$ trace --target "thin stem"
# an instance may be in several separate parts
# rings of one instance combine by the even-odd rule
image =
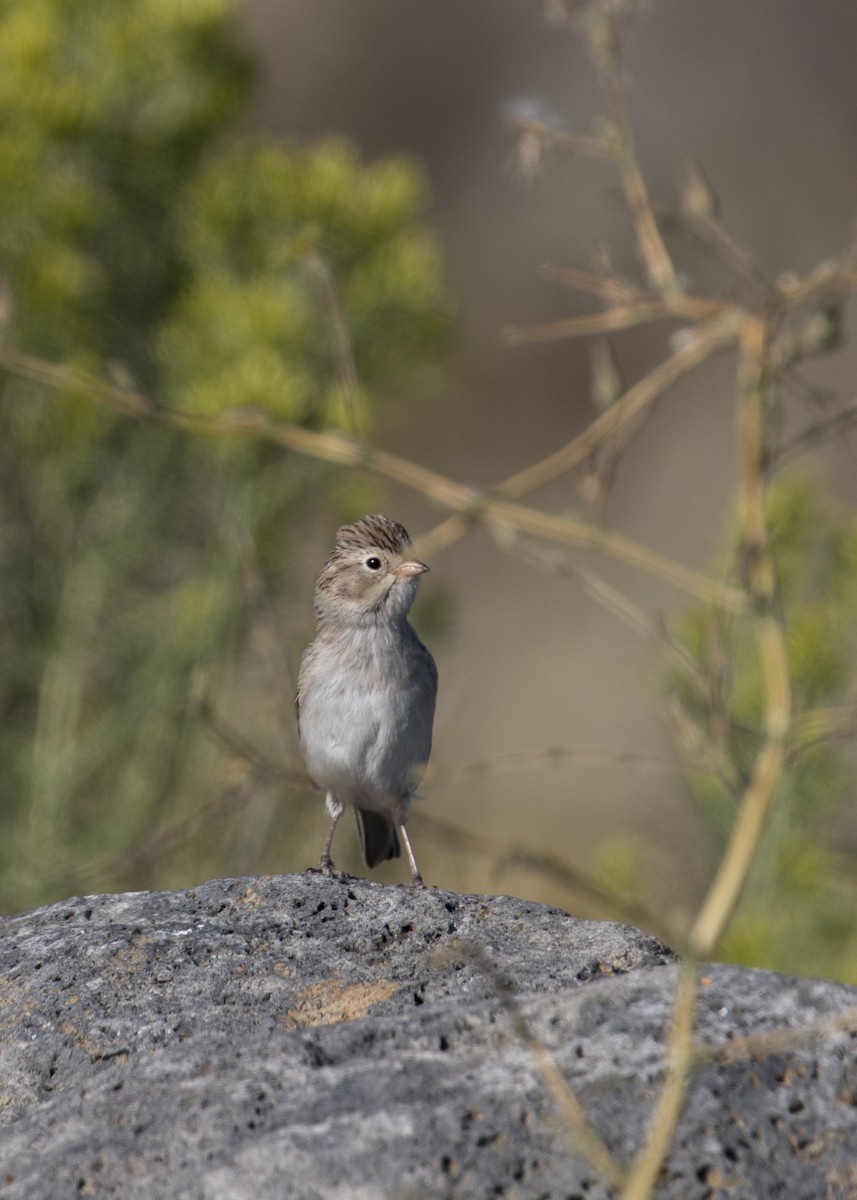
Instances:
[[[745,598],[741,591],[714,583],[705,576],[621,536],[604,532],[587,523],[496,499],[479,500],[470,488],[434,471],[387,452],[374,449],[338,433],[314,431],[283,422],[274,422],[264,413],[253,410],[233,410],[210,416],[154,407],[145,397],[93,378],[81,371],[21,355],[8,347],[0,346],[0,366],[59,390],[82,390],[117,411],[189,432],[233,436],[238,433],[270,441],[307,456],[341,465],[365,468],[419,492],[441,506],[469,515],[477,513],[490,526],[518,530],[565,544],[596,549],[650,573],[695,596],[723,604],[736,611],[743,609]]]
[[[608,108],[620,146],[619,166],[622,186],[636,234],[638,255],[645,268],[650,285],[658,292],[664,294],[681,290],[672,261],[661,236],[645,182],[637,158],[634,135],[623,88],[619,76],[619,63],[615,57],[604,55],[599,55],[596,61],[608,102]]]
[[[825,1017],[797,1028],[775,1030],[760,1034],[734,1038],[717,1046],[698,1048],[695,1054],[695,1064],[702,1065],[710,1063],[733,1064],[761,1057],[788,1053],[840,1034],[854,1035],[857,1031],[857,1006],[852,1006],[837,1014]]]
[[[548,482],[561,473],[575,466],[649,404],[669,386],[710,357],[714,352],[737,341],[745,315],[739,309],[727,309],[721,317],[694,329],[687,343],[635,384],[576,438],[540,461],[510,477],[496,488],[495,494],[514,499]]]
[[[780,467],[793,460],[808,449],[818,445],[844,432],[857,423],[857,402],[852,402],[843,409],[807,426],[797,434],[782,443],[768,458],[767,465],[769,469],[775,466]]]
[[[695,962],[689,959],[682,962],[679,967],[669,1036],[666,1049],[666,1074],[649,1125],[645,1143],[630,1172],[627,1184],[622,1194],[623,1200],[649,1200],[674,1134],[685,1100],[688,1080],[693,1061],[693,1034],[697,989],[697,970]]]
[[[741,478],[741,511],[745,554],[748,564],[763,690],[765,740],[755,762],[725,853],[687,937],[687,957],[681,968],[674,1004],[666,1076],[656,1104],[645,1145],[633,1165],[623,1200],[650,1200],[683,1107],[693,1055],[692,1037],[697,985],[696,964],[714,952],[739,903],[784,766],[785,740],[790,724],[790,685],[784,633],[774,614],[775,577],[764,507],[763,429],[766,376],[767,323],[760,317],[748,317],[741,331],[740,383],[738,401],[739,462]]]
[[[590,1122],[581,1104],[565,1079],[548,1047],[535,1033],[505,978],[500,973],[481,945],[462,938],[448,947],[443,956],[448,959],[455,955],[462,954],[473,962],[490,982],[493,991],[507,1015],[517,1038],[530,1054],[533,1064],[546,1090],[555,1102],[574,1145],[605,1180],[617,1189],[624,1185],[625,1175]]]
[[[638,301],[648,301],[657,299],[656,295],[639,287],[631,282],[613,275],[608,275],[550,264],[543,264],[538,271],[542,278],[576,290],[596,295],[608,302],[622,304]]]
[[[659,301],[668,306],[671,315],[690,320],[709,318],[729,306],[722,301],[692,296],[682,292],[659,296],[619,277],[606,275],[546,263],[538,271],[542,278],[576,290],[598,295],[610,304],[627,304]]]
[[[621,592],[606,582],[600,575],[573,562],[565,552],[544,547],[523,539],[517,545],[518,551],[527,559],[546,570],[574,581],[581,589],[635,632],[659,646],[700,686],[702,675],[694,659],[683,646],[670,636],[662,621],[654,619]]]
[[[703,221],[688,223],[688,232],[700,241],[704,247],[722,261],[725,266],[737,275],[742,276],[754,285],[766,288],[770,285],[756,259],[716,218],[711,217]]]
[[[688,945],[698,958],[708,958],[713,954],[739,903],[785,763],[784,737],[788,724],[789,700],[789,677],[781,628],[772,618],[762,618],[757,636],[762,674],[767,696],[766,740],[758,756],[725,852],[688,936]]]
[[[682,774],[684,769],[674,756],[607,745],[592,745],[583,744],[576,746],[547,746],[495,755],[488,758],[437,769],[427,776],[433,790],[448,787],[458,787],[519,772],[573,765],[625,769],[630,768],[637,772],[671,775]]]
[[[692,954],[699,959],[712,955],[740,900],[785,763],[786,742],[791,716],[789,667],[783,629],[774,611],[775,573],[766,521],[763,464],[763,427],[766,381],[766,324],[762,318],[749,318],[742,333],[738,421],[743,545],[754,603],[755,635],[763,687],[765,736],[720,865],[689,933],[688,942]]]
[[[366,423],[361,409],[359,383],[349,327],[345,315],[335,277],[327,262],[317,251],[310,251],[304,259],[311,274],[318,282],[323,306],[329,328],[335,369],[345,402],[349,430],[355,437],[366,433]]]
[[[572,892],[585,897],[610,913],[635,926],[649,931],[669,946],[675,939],[676,931],[668,927],[662,918],[643,903],[615,891],[587,873],[572,865],[546,854],[518,847],[498,861],[497,868],[498,876],[512,868],[528,870],[553,880]]]
[[[667,319],[713,318],[728,310],[728,306],[720,302],[696,301],[687,304],[685,298],[678,294],[674,297],[639,300],[627,305],[609,308],[603,312],[534,325],[506,327],[502,335],[506,342],[513,345],[538,343],[566,338],[621,331],[640,325]]]
[[[482,509],[484,522],[502,544],[508,543],[508,527],[566,545],[597,550],[629,565],[635,566],[681,590],[737,612],[744,610],[746,599],[744,593],[727,585],[716,582],[701,574],[624,537],[567,517],[557,516],[498,500],[488,500]]]

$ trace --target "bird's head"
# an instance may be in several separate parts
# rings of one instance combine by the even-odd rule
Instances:
[[[315,609],[319,621],[363,624],[369,621],[392,621],[404,618],[414,601],[420,576],[430,568],[413,557],[410,536],[401,524],[381,514],[365,517],[338,530],[335,547],[320,574],[315,590]]]

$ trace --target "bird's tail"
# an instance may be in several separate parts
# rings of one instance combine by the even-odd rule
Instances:
[[[400,857],[401,851],[396,826],[390,818],[370,810],[355,807],[354,809],[363,856],[368,868],[372,868],[389,859]]]

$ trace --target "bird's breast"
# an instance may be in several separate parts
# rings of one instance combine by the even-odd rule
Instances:
[[[309,773],[320,787],[367,796],[378,793],[400,796],[411,792],[413,768],[427,761],[431,743],[433,696],[428,697],[419,659],[409,646],[396,646],[374,638],[348,645],[315,643],[312,670],[302,681],[300,726],[302,743]]]

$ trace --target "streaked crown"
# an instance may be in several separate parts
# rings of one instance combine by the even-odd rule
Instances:
[[[377,514],[364,517],[354,523],[343,526],[338,530],[336,538],[336,548],[361,550],[370,548],[383,550],[392,555],[401,555],[411,548],[411,540],[407,531],[400,523],[382,514]]]
[[[413,558],[411,540],[404,526],[381,513],[367,516],[338,530],[335,546],[318,578],[315,594],[315,608],[319,624],[326,622],[344,626],[350,623],[397,621],[405,617],[415,597],[419,578],[429,567]]]

